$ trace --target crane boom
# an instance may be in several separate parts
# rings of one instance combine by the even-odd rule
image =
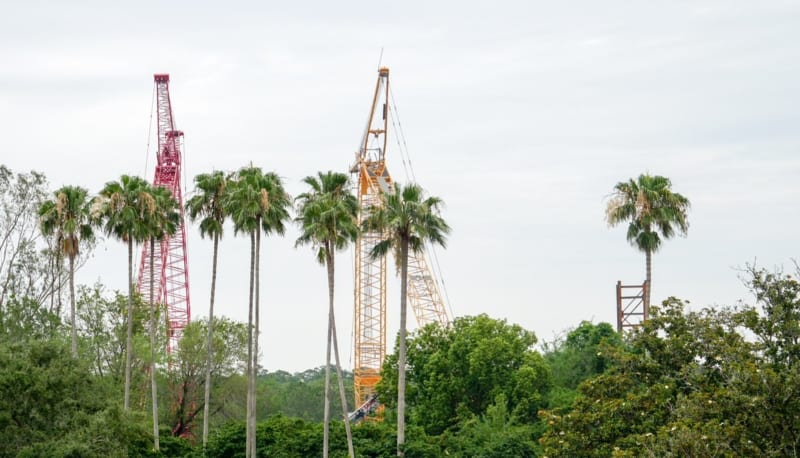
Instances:
[[[438,323],[446,326],[450,321],[434,277],[423,252],[413,253],[409,254],[408,271],[408,288],[407,295],[418,324],[421,327],[431,323]]]
[[[155,244],[153,273],[155,277],[153,296],[158,303],[166,307],[167,339],[167,352],[171,353],[175,349],[191,316],[188,267],[186,252],[186,238],[181,187],[181,169],[182,165],[181,142],[183,132],[175,129],[169,90],[169,74],[155,74],[154,79],[156,88],[158,127],[158,150],[153,185],[169,189],[173,197],[179,204],[180,220],[175,234],[164,238]],[[143,298],[149,298],[150,290],[150,257],[149,244],[145,243],[142,250],[141,261],[137,283],[137,289]]]
[[[355,361],[354,372],[355,404],[363,414],[376,403],[375,388],[380,379],[380,370],[386,354],[386,256],[374,260],[370,254],[375,245],[381,241],[383,234],[375,231],[363,231],[356,242],[355,259],[354,357]],[[380,67],[367,125],[351,173],[359,175],[356,182],[359,204],[358,222],[360,226],[372,208],[383,205],[383,195],[394,191],[393,182],[385,162],[389,116],[389,68]],[[424,253],[411,253],[409,260],[408,283],[408,297],[419,326],[434,322],[446,325],[450,322],[433,275],[425,259]]]
[[[355,260],[355,286],[354,353],[354,388],[356,405],[360,406],[373,396],[377,384],[380,379],[380,369],[386,353],[386,256],[374,260],[369,253],[381,241],[382,233],[375,231],[364,231],[356,241]],[[369,118],[359,150],[356,155],[356,163],[350,171],[358,174],[359,226],[363,223],[372,208],[382,205],[381,190],[390,188],[392,181],[385,164],[386,138],[388,119],[386,115],[389,68],[380,68]],[[382,99],[384,108],[379,120],[376,116],[376,109]]]

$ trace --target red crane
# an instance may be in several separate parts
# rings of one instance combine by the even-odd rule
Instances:
[[[191,316],[188,266],[186,250],[186,236],[181,185],[181,144],[183,132],[175,129],[171,103],[169,93],[169,74],[154,74],[157,104],[158,143],[157,160],[153,184],[170,190],[173,197],[179,204],[180,220],[175,235],[166,237],[154,245],[154,270],[155,278],[153,296],[157,303],[165,305],[167,330],[167,352],[171,353],[175,349]],[[143,247],[137,285],[137,289],[144,299],[150,297],[150,260],[149,244],[145,243]]]

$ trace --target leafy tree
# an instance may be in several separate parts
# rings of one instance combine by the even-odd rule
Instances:
[[[383,240],[374,246],[371,256],[377,257],[384,256],[392,249],[399,268],[401,281],[400,302],[400,321],[398,353],[397,431],[398,456],[402,456],[402,446],[405,440],[406,341],[408,262],[409,250],[416,252],[421,251],[425,242],[446,246],[446,236],[451,229],[438,213],[443,201],[436,197],[425,197],[421,187],[413,183],[401,188],[399,184],[395,184],[394,192],[385,195],[383,205],[370,210],[369,216],[363,221],[364,229],[384,234]]]
[[[77,289],[77,325],[79,333],[79,342],[82,346],[81,352],[91,368],[92,373],[115,384],[122,384],[124,380],[128,300],[127,294],[116,292],[109,293],[102,284],[98,283],[90,287],[80,285]],[[134,348],[139,348],[148,323],[147,308],[139,295],[134,294],[134,317],[133,322]],[[136,370],[132,371],[132,386],[139,386],[143,380],[139,380],[145,372],[144,361],[135,357],[137,352],[135,350],[132,365]]]
[[[609,355],[613,362],[611,369],[580,384],[577,397],[570,409],[543,412],[541,416],[550,427],[542,439],[546,456],[575,456],[610,457],[617,451],[634,450],[638,443],[653,435],[670,422],[671,406],[676,404],[681,397],[690,394],[695,383],[706,374],[714,359],[706,360],[705,356],[716,356],[715,352],[700,337],[726,333],[723,316],[714,312],[684,313],[684,303],[671,297],[660,307],[653,307],[651,318],[635,331],[627,347],[618,348]]]
[[[61,336],[63,329],[60,317],[29,296],[19,297],[13,295],[6,300],[3,312],[0,316],[0,342],[17,343],[35,340],[58,340]]]
[[[26,342],[0,343],[0,439],[0,457],[33,457],[70,456],[95,457],[151,456],[151,438],[147,432],[146,421],[143,415],[123,411],[113,402],[114,386],[92,372],[90,362],[81,358],[71,358],[68,341],[56,339],[42,340],[32,339]]]
[[[200,220],[200,231],[201,237],[210,236],[213,240],[213,252],[207,344],[206,378],[205,382],[202,444],[206,446],[208,439],[208,427],[211,381],[211,368],[214,349],[213,344],[214,320],[214,304],[216,283],[219,240],[223,234],[224,222],[228,215],[224,204],[228,185],[228,178],[223,171],[215,171],[209,174],[201,174],[195,177],[195,194],[186,202],[186,208],[189,218],[193,221]]]
[[[505,411],[503,424],[527,424],[537,422],[537,410],[544,406],[545,397],[550,386],[550,374],[544,359],[534,348],[536,336],[517,325],[480,315],[475,317],[458,317],[449,328],[430,324],[410,336],[408,348],[408,388],[407,392],[410,422],[423,428],[427,434],[439,435],[449,430],[456,430],[466,423],[489,413],[490,406]],[[394,397],[399,363],[396,354],[387,357],[382,370],[382,379],[378,386],[380,397],[389,408],[395,408]]]
[[[226,205],[234,225],[235,233],[246,233],[250,235],[251,241],[250,298],[248,320],[249,324],[248,333],[248,429],[246,445],[247,457],[255,456],[256,412],[256,382],[259,326],[259,263],[261,232],[283,234],[285,230],[285,223],[289,218],[290,198],[285,191],[280,177],[272,172],[264,174],[259,167],[249,166],[239,170],[232,184],[231,189]]]
[[[259,374],[259,415],[264,416],[279,413],[313,422],[324,422],[325,370],[324,366],[293,374],[283,371],[264,373]],[[347,398],[352,400],[353,392],[353,376],[351,372],[342,371]],[[330,416],[334,418],[346,414],[348,410],[341,410],[341,406],[335,403],[331,407]],[[338,394],[338,387],[328,390],[328,397],[332,398]],[[332,380],[331,385],[338,385],[337,380]]]
[[[760,314],[757,307],[747,307],[742,312],[742,322],[745,328],[757,338],[752,352],[757,369],[754,374],[748,361],[737,361],[742,373],[748,376],[739,378],[744,396],[743,404],[753,409],[752,415],[748,416],[743,428],[751,434],[746,438],[773,456],[800,456],[800,367],[800,294],[800,267],[791,275],[757,269],[750,267],[748,284],[760,309]]]
[[[304,458],[322,455],[322,424],[309,422],[301,419],[275,414],[258,423],[258,456],[265,456],[285,458]],[[366,423],[353,430],[355,444],[359,450],[359,456],[367,458],[389,457],[394,453],[396,439],[387,423]],[[210,457],[241,457],[241,443],[245,439],[246,427],[245,423],[230,423],[211,435],[206,455]],[[335,439],[331,444],[330,456],[337,458],[343,458],[349,455],[344,441],[345,429],[343,423],[336,422],[331,425],[331,437]],[[426,436],[416,441],[412,439],[411,444],[424,443]]]
[[[615,185],[613,193],[608,201],[606,211],[606,220],[610,226],[615,226],[623,222],[628,222],[627,239],[636,248],[645,253],[646,259],[646,278],[647,284],[645,302],[645,307],[649,307],[652,287],[651,262],[652,254],[660,248],[662,241],[671,238],[677,231],[683,235],[687,234],[688,226],[687,212],[691,205],[687,198],[671,190],[671,182],[668,178],[641,173],[637,179],[630,179],[626,182],[620,182]]]
[[[539,429],[527,424],[519,424],[514,422],[507,408],[508,401],[504,393],[499,393],[496,398],[494,403],[488,406],[484,415],[465,421],[457,431],[447,432],[439,436],[441,451],[437,455],[452,455],[468,457],[474,456],[503,458],[508,457],[534,457],[539,456],[540,449],[535,440],[540,433]]]
[[[622,345],[622,338],[609,323],[594,324],[584,320],[579,326],[571,330],[564,339],[544,345],[545,357],[551,369],[552,375],[553,388],[550,393],[551,397],[551,404],[556,407],[566,407],[571,403],[576,394],[576,388],[583,380],[600,374],[608,370],[612,362],[608,355],[607,346],[618,347]]]
[[[0,424],[0,456],[15,456],[17,452],[26,446],[68,434],[74,429],[79,428],[82,416],[91,415],[104,409],[105,394],[102,385],[92,378],[80,360],[70,357],[68,347],[55,341],[30,341],[23,343],[12,343],[0,345]]]
[[[212,378],[210,390],[216,395],[212,403],[208,408],[203,404],[205,388],[207,368],[207,333],[209,320],[195,320],[188,324],[178,345],[175,356],[174,367],[171,373],[170,385],[174,387],[175,393],[171,403],[172,408],[171,417],[172,431],[174,436],[180,437],[191,430],[198,413],[208,411],[210,417],[225,410],[231,399],[221,393],[230,389],[231,379],[234,387],[238,389],[239,385],[236,380],[245,369],[247,341],[247,330],[244,324],[222,317],[216,319],[212,345],[219,351],[214,351],[211,363]]]
[[[800,284],[795,277],[751,269],[749,283],[759,308],[745,305],[734,308],[707,308],[697,311],[687,311],[683,302],[671,297],[659,307],[654,307],[652,317],[629,336],[624,347],[606,347],[613,363],[605,372],[581,383],[578,396],[571,407],[541,413],[549,428],[541,440],[547,456],[593,456],[597,457],[624,456],[753,456],[794,456],[800,453],[800,424],[796,415],[800,408],[800,373],[795,362],[800,353],[796,338],[800,327]]]
[[[60,316],[60,290],[62,267],[51,262],[52,258],[42,259],[37,243],[39,235],[37,210],[40,204],[47,196],[47,180],[43,174],[33,171],[29,173],[16,173],[4,165],[0,165],[0,316],[11,295],[20,298],[28,297],[43,305],[50,298],[49,311]]]
[[[295,245],[311,244],[315,247],[317,260],[327,266],[329,303],[328,318],[328,331],[326,357],[323,450],[323,457],[328,458],[329,446],[330,401],[328,397],[330,390],[331,343],[333,343],[337,376],[350,458],[354,457],[351,431],[347,411],[347,405],[339,355],[335,321],[334,304],[335,252],[343,249],[357,238],[359,232],[357,223],[358,201],[350,191],[347,174],[330,172],[325,173],[319,172],[318,177],[308,176],[303,180],[311,190],[298,196],[299,204],[297,220],[301,227],[302,232]]]
[[[91,202],[86,189],[76,186],[65,186],[54,192],[54,199],[44,201],[39,207],[40,229],[45,236],[54,236],[57,243],[59,252],[67,257],[69,262],[70,302],[71,346],[72,356],[77,358],[78,354],[77,345],[76,310],[74,276],[75,272],[75,260],[80,251],[80,245],[94,240],[94,232],[91,211]]]
[[[149,187],[148,183],[140,177],[122,175],[119,181],[108,182],[100,193],[100,199],[96,208],[100,213],[105,233],[126,243],[128,248],[128,306],[124,398],[124,410],[128,410],[130,398],[131,365],[132,361],[133,343],[133,247],[134,242],[142,242],[148,238],[147,228],[143,217],[146,209],[145,204]]]

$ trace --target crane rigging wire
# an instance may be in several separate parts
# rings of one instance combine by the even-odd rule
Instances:
[[[151,105],[149,117],[147,139],[146,143],[145,162],[144,168],[142,176],[147,176],[147,170],[149,166],[150,143],[152,138],[153,116],[155,104],[156,96],[156,89],[154,85],[151,100]],[[139,265],[139,252],[134,255],[134,265]]]
[[[395,136],[407,180],[411,179],[415,183],[417,182],[402,125],[392,88],[390,86],[389,91],[390,99],[394,116],[390,116],[394,128]],[[437,253],[434,247],[426,243],[425,250],[429,259],[433,257],[435,267],[432,266],[436,280],[440,285],[444,295],[451,317],[455,317],[440,265]],[[395,123],[395,117],[397,122]]]

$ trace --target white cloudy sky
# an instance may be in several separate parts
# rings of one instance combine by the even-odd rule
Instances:
[[[800,181],[800,4],[796,1],[675,1],[321,2],[58,2],[0,1],[0,161],[18,171],[36,169],[46,173],[53,186],[80,184],[93,190],[124,173],[152,177],[153,157],[146,163],[153,73],[170,72],[175,118],[186,135],[185,169],[188,177],[214,169],[233,170],[251,162],[282,174],[291,193],[301,193],[300,179],[319,170],[347,170],[360,139],[382,48],[418,182],[448,203],[444,215],[454,229],[447,249],[438,255],[455,315],[487,314],[524,325],[546,340],[583,319],[614,322],[615,281],[640,282],[644,276],[644,257],[625,242],[623,228],[607,229],[603,219],[604,199],[616,182],[646,172],[671,177],[675,190],[692,199],[690,235],[669,242],[654,258],[654,300],[675,294],[699,306],[751,300],[735,268],[754,261],[764,267],[787,266],[800,255],[798,244]],[[308,249],[294,250],[295,230],[282,239],[268,239],[263,250],[263,364],[269,369],[302,370],[324,362],[326,303],[325,275]],[[231,230],[222,246],[218,310],[226,316],[246,320],[248,240],[234,238]],[[118,242],[107,241],[78,278],[87,284],[97,280],[120,290],[125,282],[125,251]],[[206,315],[212,245],[192,232],[188,246],[194,316]],[[352,365],[352,263],[344,252],[339,259],[337,313],[344,364]],[[393,138],[387,158],[396,180],[406,180]],[[394,282],[389,293],[390,332],[396,332],[398,288]]]

